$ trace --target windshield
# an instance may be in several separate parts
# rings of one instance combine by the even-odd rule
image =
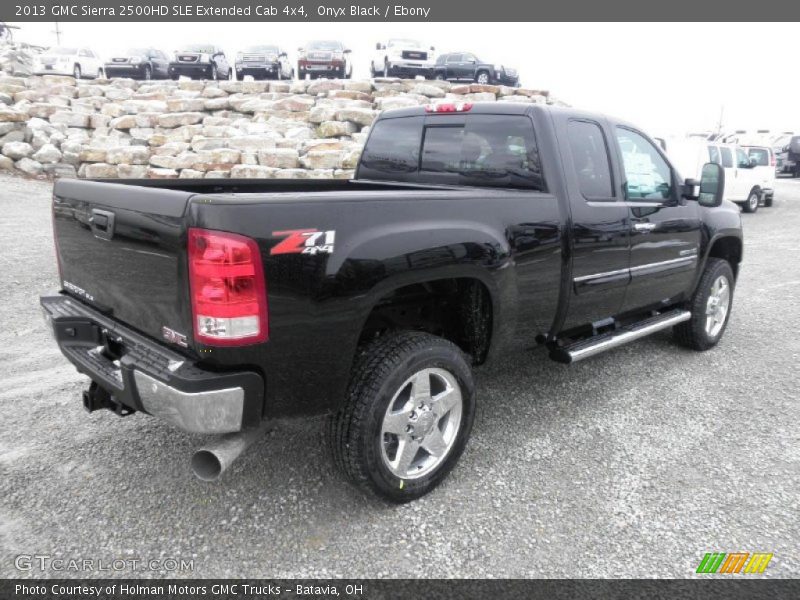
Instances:
[[[414,48],[421,49],[423,46],[421,42],[415,40],[401,39],[392,39],[394,40],[389,40],[388,45],[390,47],[394,47],[396,46],[408,48]]]
[[[343,47],[341,43],[336,41],[313,41],[308,44],[307,49],[310,50],[335,51],[341,51]]]
[[[77,49],[69,47],[55,47],[48,50],[48,54],[63,55],[72,55],[77,53]]]
[[[273,54],[278,54],[279,51],[277,46],[263,45],[257,45],[253,46],[249,46],[242,51],[245,53],[250,53]]]
[[[181,51],[202,53],[209,54],[214,54],[214,45],[198,44],[194,45],[188,45],[182,48]]]

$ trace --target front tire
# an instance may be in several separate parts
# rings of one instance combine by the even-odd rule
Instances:
[[[81,79],[82,75],[82,71],[80,66],[79,64],[75,64],[73,70],[73,75],[76,80],[77,80]]]
[[[716,346],[726,329],[731,311],[735,282],[731,266],[726,260],[718,258],[709,258],[702,276],[688,308],[692,314],[691,319],[674,327],[675,339],[682,345],[698,351],[704,351]]]
[[[753,213],[757,212],[759,206],[760,200],[760,195],[756,189],[751,190],[750,194],[744,204],[743,207],[744,212],[749,213]]]
[[[436,487],[456,464],[468,440],[475,414],[475,387],[469,362],[459,348],[447,340],[421,332],[404,332],[384,336],[366,346],[356,361],[346,399],[338,411],[329,418],[327,434],[330,451],[339,470],[354,484],[392,502],[402,503],[421,497]]]
[[[150,66],[146,65],[144,69],[143,78],[146,81],[151,81],[152,79],[152,70]]]

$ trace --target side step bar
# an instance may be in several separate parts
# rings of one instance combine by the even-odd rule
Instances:
[[[571,364],[644,337],[686,321],[691,318],[691,312],[679,309],[657,315],[616,330],[576,342],[570,345],[551,349],[550,358],[560,363]]]

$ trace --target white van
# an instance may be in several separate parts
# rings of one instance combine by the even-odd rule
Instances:
[[[770,147],[757,145],[746,145],[744,147],[751,161],[755,161],[754,169],[759,176],[761,189],[763,194],[764,206],[771,207],[773,203],[775,181],[776,177],[776,158],[774,150]]]
[[[711,162],[721,165],[725,172],[725,181],[724,198],[742,206],[744,211],[750,213],[756,212],[767,192],[764,187],[764,178],[762,173],[756,169],[756,160],[751,160],[745,149],[736,145],[691,138],[683,140],[671,141],[668,145],[667,153],[683,177],[700,179],[703,164]],[[771,186],[768,191],[772,192]]]

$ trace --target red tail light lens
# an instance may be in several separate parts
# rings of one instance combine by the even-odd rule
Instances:
[[[189,275],[195,339],[208,345],[225,346],[247,345],[265,341],[268,337],[268,319],[266,289],[260,252],[254,239],[232,233],[190,228],[188,238]]]
[[[775,154],[773,153],[775,152],[770,152],[770,166],[775,167],[777,163]]]

